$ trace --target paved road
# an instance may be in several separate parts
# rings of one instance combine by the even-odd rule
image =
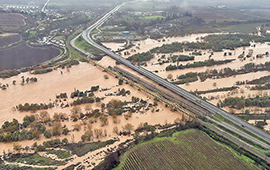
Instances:
[[[206,101],[202,100],[199,101],[201,102],[197,102],[197,98],[195,95],[191,94],[187,91],[176,85],[172,84],[166,80],[151,72],[135,64],[116,54],[102,46],[96,43],[92,40],[89,33],[97,27],[101,25],[114,13],[121,7],[126,4],[125,3],[121,3],[123,4],[117,6],[112,10],[105,15],[99,20],[94,24],[88,28],[84,31],[82,33],[83,38],[90,44],[95,47],[103,51],[108,55],[114,59],[119,61],[123,64],[143,75],[148,78],[154,81],[160,85],[166,88],[182,97],[191,102],[197,105],[201,108],[210,112],[214,114],[218,114],[226,118],[237,125],[241,127],[241,126],[247,130],[261,138],[270,143],[270,135],[263,131],[243,121],[236,117],[221,109]]]
[[[50,0],[47,0],[47,1],[42,8],[42,10],[40,11],[45,12],[45,8]]]
[[[270,159],[265,155],[260,152],[255,150],[247,144],[244,142],[240,142],[239,139],[236,139],[231,136],[231,135],[226,132],[223,131],[216,127],[214,127],[205,122],[201,121],[202,124],[213,131],[214,131],[219,134],[220,134],[224,137],[240,146],[241,147],[256,155],[262,159],[268,162],[269,163],[270,163]]]
[[[225,122],[220,122],[213,119],[209,117],[205,117],[209,120],[223,127],[225,127],[225,128],[235,132],[243,137],[246,137],[244,138],[248,139],[253,142],[267,149],[269,149],[270,147],[270,146],[259,140],[253,137],[237,128]]]

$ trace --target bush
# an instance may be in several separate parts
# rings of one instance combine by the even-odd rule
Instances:
[[[48,130],[44,131],[44,136],[47,138],[51,138],[52,134],[48,131],[46,131]]]

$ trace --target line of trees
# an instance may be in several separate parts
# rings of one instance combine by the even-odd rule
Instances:
[[[255,98],[251,98],[237,97],[231,97],[224,99],[226,100],[220,101],[219,100],[218,106],[220,107],[224,107],[228,106],[232,108],[241,109],[245,107],[249,107],[253,106],[260,107],[270,107],[270,97],[262,97],[256,96]]]
[[[226,60],[216,61],[212,59],[210,60],[208,60],[196,62],[189,64],[183,65],[181,64],[177,66],[178,65],[174,65],[170,64],[170,65],[166,67],[166,71],[174,70],[179,69],[193,68],[200,67],[208,66],[219,65],[226,64],[235,60],[235,59]]]
[[[135,54],[127,58],[127,60],[128,60],[132,62],[138,62],[147,61],[151,60],[154,56],[152,53],[148,52],[145,52],[141,53]]]

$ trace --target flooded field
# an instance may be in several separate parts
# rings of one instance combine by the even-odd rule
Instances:
[[[17,105],[27,103],[48,103],[55,100],[56,96],[62,93],[67,93],[68,97],[75,89],[82,91],[89,90],[93,86],[99,85],[102,88],[107,88],[111,90],[99,92],[101,91],[94,92],[96,97],[104,97],[106,98],[100,102],[107,104],[111,99],[118,99],[122,101],[131,101],[131,97],[135,96],[153,103],[153,99],[144,93],[126,84],[118,86],[118,80],[93,65],[85,63],[81,63],[77,66],[74,66],[68,70],[59,69],[46,74],[36,75],[32,75],[29,73],[24,73],[8,79],[0,79],[1,84],[8,84],[11,86],[5,90],[0,90],[0,96],[5,96],[0,99],[0,126],[6,121],[10,121],[14,118],[21,122],[25,115],[39,114],[40,110],[35,113],[27,112],[22,112],[11,110]],[[102,137],[101,140],[107,140],[117,136],[113,132],[113,127],[117,126],[120,131],[122,127],[128,123],[131,123],[134,127],[135,130],[140,123],[148,122],[150,124],[159,124],[172,123],[176,118],[181,117],[181,113],[177,112],[172,112],[161,103],[160,102],[156,108],[158,112],[145,111],[143,114],[138,112],[133,114],[127,121],[123,115],[117,117],[121,123],[115,124],[109,115],[108,125],[101,127],[101,124],[99,120],[93,124],[93,129],[97,128],[99,129],[106,130],[108,135],[106,137]],[[77,142],[81,140],[81,135],[85,132],[83,127],[79,132],[75,131],[71,132],[68,136],[61,135],[60,137],[54,137],[51,139],[58,138],[62,139],[66,137],[71,142],[71,138],[74,134],[74,141]],[[72,107],[62,108],[59,106],[47,110],[52,118],[54,113],[66,113],[69,117]],[[118,90],[118,88],[129,90],[131,94],[124,97],[120,96],[105,96],[106,93],[112,93]],[[22,76],[27,77],[37,77],[38,81],[34,83],[29,83],[22,86],[20,84]],[[23,147],[32,144],[36,142],[40,144],[47,140],[42,134],[40,139],[32,141],[23,141],[19,142]],[[81,121],[74,122],[70,121],[66,121],[61,123],[72,130],[75,124],[82,124]],[[0,143],[1,148],[12,149],[13,147],[13,143]],[[101,103],[93,103],[91,105],[92,109],[99,108]],[[80,105],[83,112],[86,105]],[[13,80],[16,80],[17,85],[12,85]],[[109,79],[104,79],[104,75],[108,75]],[[67,102],[71,102],[73,100],[69,97]]]
[[[188,68],[187,69],[166,71],[166,67],[171,64],[175,65],[178,63],[165,63],[161,65],[159,64],[158,59],[163,55],[167,58],[173,55],[191,55],[190,51],[179,52],[175,53],[167,54],[156,54],[154,58],[147,62],[147,66],[142,66],[145,68],[153,72],[166,79],[169,74],[171,74],[173,79],[177,79],[178,76],[185,74],[189,72],[203,72],[215,69],[219,71],[220,70],[228,67],[235,70],[243,68],[244,65],[250,63],[259,64],[263,64],[270,61],[270,57],[265,56],[261,58],[256,58],[256,55],[264,54],[270,51],[269,43],[250,43],[254,45],[251,47],[244,47],[238,48],[234,50],[224,50],[221,52],[214,52],[210,59],[219,60],[235,59],[235,61],[225,64],[206,67]],[[236,86],[236,81],[250,81],[265,76],[269,76],[270,72],[266,71],[259,71],[246,74],[238,75],[230,77],[217,79],[207,79],[202,83],[199,79],[198,81],[180,85],[179,86],[189,91],[203,91],[226,87]],[[173,42],[186,42],[184,41],[193,42],[200,41],[201,37],[208,35],[209,34],[195,34],[190,36],[182,37],[165,38],[158,40],[147,39],[141,41],[133,42],[134,46],[130,49],[126,50],[131,54],[129,55],[123,55],[123,52],[120,54],[124,57],[128,57],[134,54],[150,51],[153,48],[162,46],[164,44],[169,44]],[[256,95],[263,96],[261,94],[269,96],[268,90],[264,91],[257,91],[259,90],[250,91],[250,89],[253,85],[246,86],[240,86],[239,93],[235,93],[231,94],[230,91],[225,92],[221,92],[209,93],[201,95],[201,96],[211,100],[209,101],[216,105],[219,100],[224,100],[227,96],[238,97],[256,97]],[[201,50],[202,54],[201,56],[195,56],[194,61],[181,61],[177,64],[187,65],[186,64],[195,62],[208,60],[211,53],[211,51],[207,50]],[[254,51],[252,57],[245,60],[241,60],[237,57],[243,53],[248,54],[250,50]],[[105,45],[113,49],[119,48],[119,44],[113,43],[105,43]],[[116,63],[112,59],[105,57],[101,62],[109,65],[109,63]],[[229,52],[233,55],[229,56],[228,55],[224,56],[224,52]],[[229,110],[227,107],[225,110]]]

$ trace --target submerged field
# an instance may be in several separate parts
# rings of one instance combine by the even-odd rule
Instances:
[[[25,44],[23,44],[18,46],[6,49],[4,49],[0,51],[0,71],[2,71],[6,69],[12,69],[29,66],[38,64],[45,61],[49,60],[55,57],[60,54],[59,50],[53,47],[48,47],[36,48],[30,47]]]
[[[149,142],[138,145],[130,150],[124,155],[120,164],[117,169],[125,170],[136,169],[199,169],[215,169],[256,169],[252,165],[247,162],[242,158],[240,158],[235,155],[228,149],[216,143],[205,134],[198,130],[193,129],[191,130],[187,130],[179,133],[175,133],[173,137],[165,138],[156,138]]]

